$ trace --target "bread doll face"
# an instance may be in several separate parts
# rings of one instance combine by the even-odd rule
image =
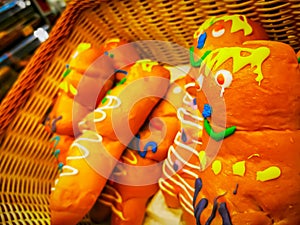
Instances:
[[[213,17],[205,21],[194,34],[193,45],[192,49],[191,49],[194,54],[195,58],[204,58],[213,50],[220,47],[233,46],[241,44],[248,40],[267,40],[268,36],[263,29],[258,23],[254,22],[242,15],[233,15],[230,16]],[[192,63],[193,66],[198,63]]]

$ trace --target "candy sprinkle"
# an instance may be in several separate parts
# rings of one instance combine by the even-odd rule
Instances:
[[[237,189],[238,191],[239,184],[236,184],[236,186],[233,192],[234,196],[235,195],[237,194]]]

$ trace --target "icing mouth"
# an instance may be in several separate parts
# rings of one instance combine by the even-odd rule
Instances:
[[[202,114],[204,118],[204,129],[211,138],[217,141],[223,140],[225,138],[231,135],[235,132],[236,128],[236,126],[232,126],[227,128],[225,128],[225,130],[219,132],[215,132],[211,126],[207,118],[211,116],[212,110],[211,106],[209,104],[205,104],[203,109]]]

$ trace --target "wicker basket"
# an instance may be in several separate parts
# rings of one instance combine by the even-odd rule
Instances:
[[[129,40],[161,40],[174,42],[186,48],[190,46],[193,33],[206,18],[213,15],[241,13],[262,23],[271,39],[281,41],[289,44],[296,50],[300,50],[300,0],[201,0],[126,0],[122,1],[114,0],[109,1],[93,0],[75,0],[70,2],[67,8],[51,32],[50,37],[36,52],[30,62],[0,106],[0,207],[0,224],[50,224],[48,203],[51,185],[57,174],[56,162],[48,143],[50,136],[44,129],[42,122],[58,90],[58,86],[66,63],[73,49],[81,42],[90,42],[94,44],[99,44],[109,37],[118,37]],[[184,64],[189,62],[179,52],[175,55],[168,54],[168,49],[162,49],[158,47],[153,49],[144,49],[148,55],[165,55],[176,64]],[[81,224],[90,224],[87,217]]]

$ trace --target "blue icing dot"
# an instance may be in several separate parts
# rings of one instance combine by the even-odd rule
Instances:
[[[183,142],[186,142],[187,141],[187,137],[185,132],[183,128],[182,131],[182,133],[181,138]]]
[[[174,162],[173,167],[173,168],[175,171],[176,173],[178,171],[179,167],[176,162]]]
[[[211,106],[208,104],[204,104],[204,108],[202,114],[204,118],[206,118],[211,116],[212,110]]]
[[[197,47],[198,49],[202,49],[205,43],[207,36],[206,32],[205,32],[201,34],[198,39]]]

